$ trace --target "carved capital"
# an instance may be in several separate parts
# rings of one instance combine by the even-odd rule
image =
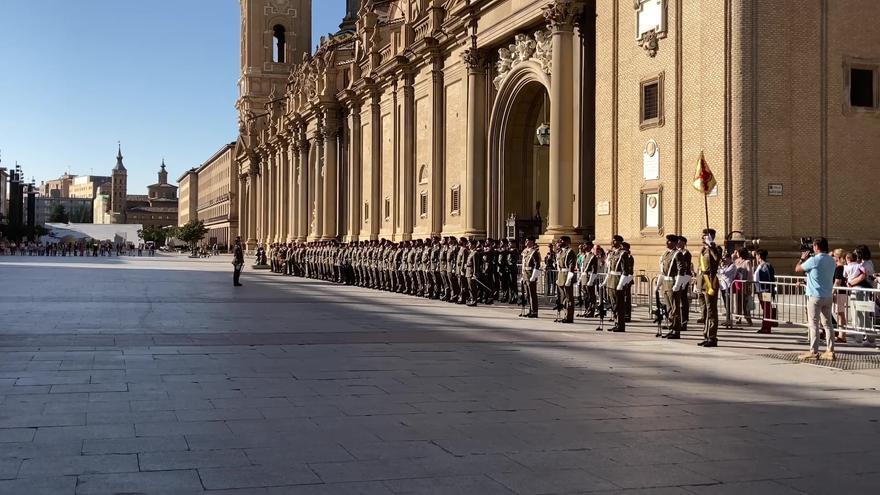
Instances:
[[[542,12],[548,24],[553,31],[569,31],[573,29],[574,24],[582,9],[582,3],[572,0],[554,0],[546,6],[542,8]]]
[[[483,57],[479,50],[475,48],[468,48],[463,51],[461,55],[462,62],[465,64],[469,71],[478,71],[482,69],[483,63]]]

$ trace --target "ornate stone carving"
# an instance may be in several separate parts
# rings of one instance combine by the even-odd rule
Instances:
[[[542,13],[552,30],[568,30],[572,29],[574,23],[582,8],[581,4],[573,0],[554,0],[542,9]]]
[[[464,64],[471,70],[477,70],[481,68],[482,62],[482,56],[476,48],[469,48],[462,51],[461,58]]]
[[[517,62],[523,62],[529,60],[534,55],[536,43],[534,39],[524,34],[517,34],[515,37],[515,57]]]
[[[650,30],[642,35],[642,37],[637,43],[644,48],[647,52],[650,57],[655,57],[657,53],[659,46],[659,36],[655,30]]]
[[[518,65],[529,60],[534,60],[540,64],[542,71],[549,75],[552,68],[552,34],[548,31],[540,30],[530,36],[525,34],[516,34],[513,43],[499,49],[499,59],[496,63],[496,69],[497,75],[492,79],[496,89],[500,87],[507,74]]]
[[[536,48],[534,57],[541,65],[542,69],[545,73],[550,74],[552,67],[552,34],[546,31],[539,30],[535,34]]]
[[[667,0],[633,0],[633,6],[635,10],[635,37],[639,46],[643,47],[650,57],[655,57],[659,47],[659,40],[666,37],[667,33],[666,20],[666,6]]]

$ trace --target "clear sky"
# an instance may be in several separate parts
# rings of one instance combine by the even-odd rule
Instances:
[[[11,168],[17,159],[24,169],[26,178],[39,181],[55,178],[64,173],[108,175],[115,162],[117,140],[121,141],[130,194],[146,194],[146,185],[154,183],[163,156],[173,183],[185,170],[200,164],[226,143],[236,140],[237,116],[234,106],[239,72],[239,0],[0,0],[0,166]],[[323,0],[313,7],[313,49],[320,35],[336,31],[344,13],[345,0]]]

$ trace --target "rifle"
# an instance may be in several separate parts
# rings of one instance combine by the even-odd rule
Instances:
[[[605,297],[605,286],[600,284],[599,289],[599,303],[598,307],[599,317],[599,325],[596,329],[596,331],[603,331],[604,321],[606,316]]]
[[[561,301],[561,292],[562,288],[557,285],[556,288],[556,294],[554,306],[554,310],[556,311],[556,319],[553,321],[558,323],[561,319],[560,314],[564,307]]]
[[[662,337],[662,322],[664,318],[664,311],[663,311],[660,299],[659,290],[655,290],[655,300],[656,308],[653,313],[654,313],[655,320],[657,327],[655,337]]]

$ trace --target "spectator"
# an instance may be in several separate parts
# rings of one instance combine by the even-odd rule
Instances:
[[[760,249],[755,252],[757,265],[754,276],[756,290],[762,309],[762,326],[756,333],[768,334],[771,333],[771,329],[775,324],[775,318],[773,314],[772,302],[775,295],[775,271],[772,265],[767,261],[768,255],[768,251],[764,249]]]
[[[828,240],[822,237],[818,237],[813,240],[813,254],[807,251],[803,252],[795,268],[796,273],[805,273],[807,283],[806,294],[808,298],[807,305],[810,350],[798,357],[803,360],[814,359],[834,360],[834,338],[826,338],[826,350],[820,357],[819,352],[819,328],[820,322],[825,334],[830,337],[832,333],[830,324],[831,318],[834,273],[836,264],[828,254]]]
[[[737,268],[729,254],[725,254],[722,259],[721,265],[719,271],[719,284],[726,314],[726,321],[725,323],[728,327],[732,326],[732,320],[731,291],[736,274]]]
[[[835,288],[834,295],[834,311],[836,316],[837,328],[842,329],[846,327],[847,321],[846,314],[848,303],[848,295],[846,290],[840,290],[847,287],[847,280],[844,274],[844,267],[846,263],[846,256],[850,254],[839,248],[833,251],[832,256],[836,263],[833,283]],[[846,333],[843,331],[838,331],[835,338],[835,342],[840,343],[846,343]]]
[[[751,312],[754,305],[751,282],[753,279],[753,269],[749,251],[744,248],[741,248],[733,253],[733,262],[736,267],[732,293],[734,294],[735,306],[735,310],[737,313],[737,323],[741,323],[743,315],[748,326],[752,326]]]

